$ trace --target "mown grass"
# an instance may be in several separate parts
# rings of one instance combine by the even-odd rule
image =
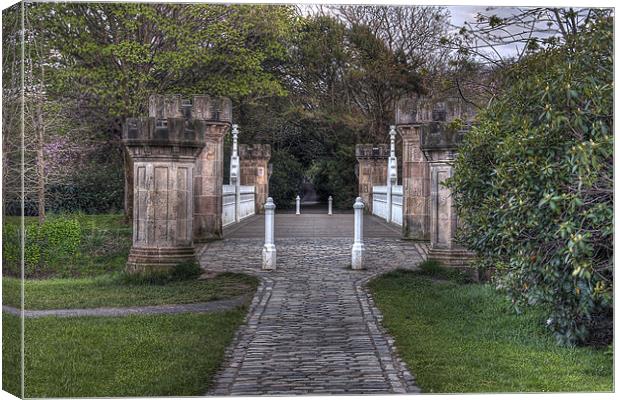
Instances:
[[[132,240],[132,225],[125,222],[123,214],[100,214],[92,215],[80,213],[60,215],[49,214],[47,218],[52,219],[60,217],[65,217],[77,220],[80,226],[81,238],[78,251],[65,259],[52,265],[45,265],[34,269],[26,268],[26,277],[46,278],[57,277],[83,277],[118,272],[124,270]],[[21,264],[19,259],[8,260],[3,256],[3,270],[4,274],[16,276],[21,273]],[[3,224],[3,230],[11,230],[12,235],[16,235],[20,225],[20,217],[10,217],[4,217]],[[24,217],[25,226],[38,223],[37,217]],[[17,246],[17,241],[12,241],[12,246]],[[2,246],[10,246],[9,241]]]
[[[2,315],[2,390],[11,393],[17,397],[21,397],[21,331],[20,318],[4,313]]]
[[[29,310],[72,308],[116,307],[173,304],[197,303],[229,298],[254,293],[259,281],[254,277],[233,273],[222,273],[213,278],[201,280],[196,279],[171,282],[164,285],[148,284],[132,284],[124,282],[121,276],[109,275],[87,278],[59,278],[39,280],[24,280],[25,302],[25,308]],[[20,307],[20,279],[4,277],[2,281],[3,285],[3,304]]]
[[[246,309],[238,308],[230,311],[205,314],[187,314],[101,318],[48,318],[26,319],[25,324],[25,396],[30,397],[80,397],[169,396],[204,395],[209,388],[215,373],[222,362],[225,350],[238,326],[242,323]],[[3,367],[3,380],[8,390],[15,386],[17,374]],[[18,352],[18,340],[5,339],[4,354],[8,355]],[[18,318],[4,313],[5,324],[19,324]]]
[[[427,271],[394,271],[369,282],[369,287],[384,316],[383,324],[395,339],[398,352],[410,368],[423,392],[443,393],[605,391],[613,391],[613,358],[605,349],[559,347],[544,327],[544,314],[539,310],[529,310],[520,316],[514,313],[506,299],[489,285],[460,283],[454,280],[439,280]]]

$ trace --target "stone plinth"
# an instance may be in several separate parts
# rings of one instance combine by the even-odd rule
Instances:
[[[165,107],[156,112],[157,117],[141,118],[129,118],[123,128],[123,140],[133,160],[133,232],[132,245],[127,264],[127,272],[135,273],[164,272],[181,263],[195,261],[192,231],[193,197],[193,176],[195,159],[204,146],[205,124],[201,121],[187,119],[177,114],[171,113],[166,116]]]
[[[218,98],[206,96],[196,96],[193,103],[192,114],[206,126],[205,135],[206,146],[198,156],[196,163],[196,172],[194,178],[195,189],[194,194],[194,240],[199,243],[214,239],[220,239],[222,235],[222,196],[223,174],[223,138],[230,128],[232,119],[232,104],[228,98]]]
[[[389,146],[385,144],[374,145],[372,144],[358,144],[356,147],[356,156],[358,163],[357,167],[358,171],[358,193],[371,214],[373,201],[372,196],[372,187],[377,186],[386,185],[388,170],[388,159],[390,155]]]
[[[458,144],[462,141],[465,130],[451,130],[446,123],[437,122],[427,125],[428,129],[422,130],[420,137],[420,146],[429,162],[430,176],[430,246],[428,258],[438,260],[448,266],[462,267],[467,265],[472,255],[455,241],[455,237],[457,226],[457,216],[450,189],[444,186],[444,181],[453,175],[453,162]]]
[[[251,145],[245,144],[240,144],[239,149],[241,185],[246,185],[255,186],[255,209],[258,214],[264,212],[264,204],[266,203],[269,189],[269,179],[268,166],[271,155],[271,146],[268,144],[255,144]]]

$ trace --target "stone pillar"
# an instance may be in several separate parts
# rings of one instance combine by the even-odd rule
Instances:
[[[402,138],[403,148],[402,155],[403,213],[403,238],[424,241],[430,241],[430,171],[428,163],[420,147],[420,137],[421,133],[431,121],[430,114],[420,103],[419,98],[406,98],[399,101],[397,105],[396,118],[397,128]]]
[[[332,215],[332,206],[333,200],[332,196],[329,196],[328,199],[328,215]]]
[[[241,184],[246,185],[255,186],[255,209],[257,213],[262,213],[264,205],[267,199],[269,188],[269,161],[271,157],[271,148],[269,144],[252,144],[254,145],[240,144],[239,148]]]
[[[429,125],[429,129],[422,132],[421,139],[421,148],[429,161],[430,173],[430,246],[428,258],[438,260],[447,266],[458,267],[467,266],[471,258],[472,254],[455,241],[455,237],[457,225],[457,216],[450,189],[444,186],[444,181],[453,175],[453,162],[457,147],[466,131],[452,129],[445,123],[437,122]]]
[[[192,231],[194,164],[197,156],[204,147],[205,126],[200,121],[193,119],[187,105],[182,105],[180,96],[152,96],[149,102],[150,118],[128,118],[123,128],[123,141],[133,160],[133,231],[132,244],[126,268],[129,273],[144,274],[166,272],[178,264],[195,261]]]
[[[194,96],[193,111],[195,118],[201,120],[206,127],[205,134],[206,146],[199,155],[196,162],[196,171],[194,179],[194,240],[199,243],[214,239],[220,239],[222,235],[222,196],[223,174],[223,139],[231,124],[232,106],[230,99],[221,97]]]
[[[262,270],[276,270],[276,253],[274,232],[275,220],[275,210],[276,206],[273,202],[273,200],[270,196],[264,206],[265,218],[265,243],[262,252]]]
[[[356,156],[358,163],[357,167],[358,187],[359,196],[366,205],[368,210],[372,213],[372,187],[386,184],[387,173],[388,146],[384,144],[377,145],[367,144],[358,144],[356,147]]]
[[[296,197],[296,214],[299,215],[300,213],[300,197],[298,194]]]
[[[357,197],[353,206],[354,210],[354,242],[352,248],[352,258],[351,265],[352,269],[357,270],[362,269],[365,249],[363,242],[363,214],[364,204],[361,197]]]

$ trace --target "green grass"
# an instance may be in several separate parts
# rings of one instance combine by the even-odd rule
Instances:
[[[107,275],[89,278],[59,278],[39,280],[25,280],[24,284],[25,292],[25,308],[31,310],[65,308],[115,307],[172,304],[196,303],[228,298],[253,293],[258,284],[258,280],[254,277],[241,274],[229,273],[224,273],[205,280],[188,280],[171,282],[164,285],[146,284],[129,284],[124,282],[120,276]],[[3,285],[3,304],[20,307],[20,279],[3,277],[2,281]]]
[[[48,397],[171,396],[204,395],[223,359],[225,348],[229,344],[236,329],[242,322],[247,309],[238,308],[230,311],[205,314],[187,314],[109,318],[43,318],[26,320],[25,393],[26,397]],[[11,385],[15,374],[4,368],[4,380],[7,386]],[[15,354],[15,341],[5,342],[5,351]],[[4,314],[5,323],[18,324],[18,318]]]
[[[2,315],[2,389],[18,397],[21,397],[21,386],[20,382],[21,376],[21,333],[20,318],[4,313]]]
[[[132,230],[131,224],[125,223],[123,214],[103,214],[91,215],[80,213],[63,215],[69,218],[77,219],[82,235],[78,252],[67,259],[52,265],[45,265],[36,270],[27,269],[26,273],[27,277],[76,277],[93,276],[113,272],[118,272],[124,270],[132,240],[131,236]],[[3,271],[8,274],[15,275],[20,274],[21,266],[18,260],[8,260],[3,256]],[[20,222],[20,217],[5,217],[3,221],[4,229],[18,229]],[[38,223],[37,217],[24,217],[25,225]],[[49,214],[48,219],[55,219],[59,215]]]
[[[423,392],[448,393],[511,392],[613,391],[613,357],[604,349],[559,347],[544,327],[544,314],[536,309],[520,315],[514,314],[505,298],[488,285],[464,284],[453,281],[438,281],[430,278],[428,272],[395,271],[371,281],[369,285],[377,304],[384,316],[383,323],[395,340],[400,355],[410,368]]]

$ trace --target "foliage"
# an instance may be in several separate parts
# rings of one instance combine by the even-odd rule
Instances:
[[[124,269],[131,241],[131,227],[124,223],[122,215],[98,215],[69,214],[65,215],[49,215],[47,220],[41,225],[33,217],[25,217],[26,240],[25,245],[25,274],[26,278],[41,277],[59,277],[96,275],[105,272],[118,272]],[[20,217],[8,217],[3,221],[3,272],[12,275],[21,275],[20,244]]]
[[[355,174],[354,166],[356,162],[354,147],[350,146],[340,146],[339,150],[334,158],[328,158],[315,161],[309,170],[308,175],[312,182],[318,194],[325,199],[331,195],[333,199],[333,206],[337,208],[350,209],[357,195],[357,180]]]
[[[301,164],[289,153],[283,150],[277,150],[272,153],[271,162],[273,165],[273,172],[269,182],[269,196],[272,197],[277,207],[285,209],[294,206],[296,196],[300,194],[304,176],[304,172]]]
[[[479,116],[477,125],[466,137],[455,164],[455,174],[450,183],[463,226],[460,236],[468,247],[478,252],[486,263],[497,267],[498,285],[508,293],[518,311],[528,305],[542,304],[548,308],[547,324],[560,343],[571,344],[586,341],[589,333],[597,329],[591,323],[612,306],[613,248],[613,24],[612,18],[601,18],[578,35],[570,36],[565,46],[532,55],[511,69],[508,88]]]
[[[221,366],[226,350],[239,326],[243,323],[246,307],[240,307],[229,311],[208,313],[190,313],[171,315],[140,315],[106,318],[33,318],[25,320],[25,397],[104,397],[193,396],[204,395],[212,386],[215,374]],[[20,340],[5,341],[8,354],[19,352]],[[19,318],[11,315],[6,315],[2,317],[14,325],[18,325]]]
[[[553,338],[540,322],[545,319],[545,312],[539,307],[531,307],[518,316],[511,312],[510,302],[489,285],[471,284],[464,285],[451,281],[434,281],[416,271],[397,270],[372,280],[369,284],[374,299],[383,316],[383,323],[394,339],[400,356],[416,377],[416,382],[425,393],[471,393],[613,391],[613,359],[604,348],[569,348],[557,346]]]
[[[25,226],[24,256],[24,266],[26,275],[37,274],[47,274],[56,265],[66,262],[72,262],[76,259],[82,236],[80,226],[77,220],[72,218],[58,217],[48,219],[42,224],[32,223]],[[3,230],[3,263],[10,273],[18,274],[21,268],[20,255],[20,245],[21,227],[14,223],[5,223]]]

